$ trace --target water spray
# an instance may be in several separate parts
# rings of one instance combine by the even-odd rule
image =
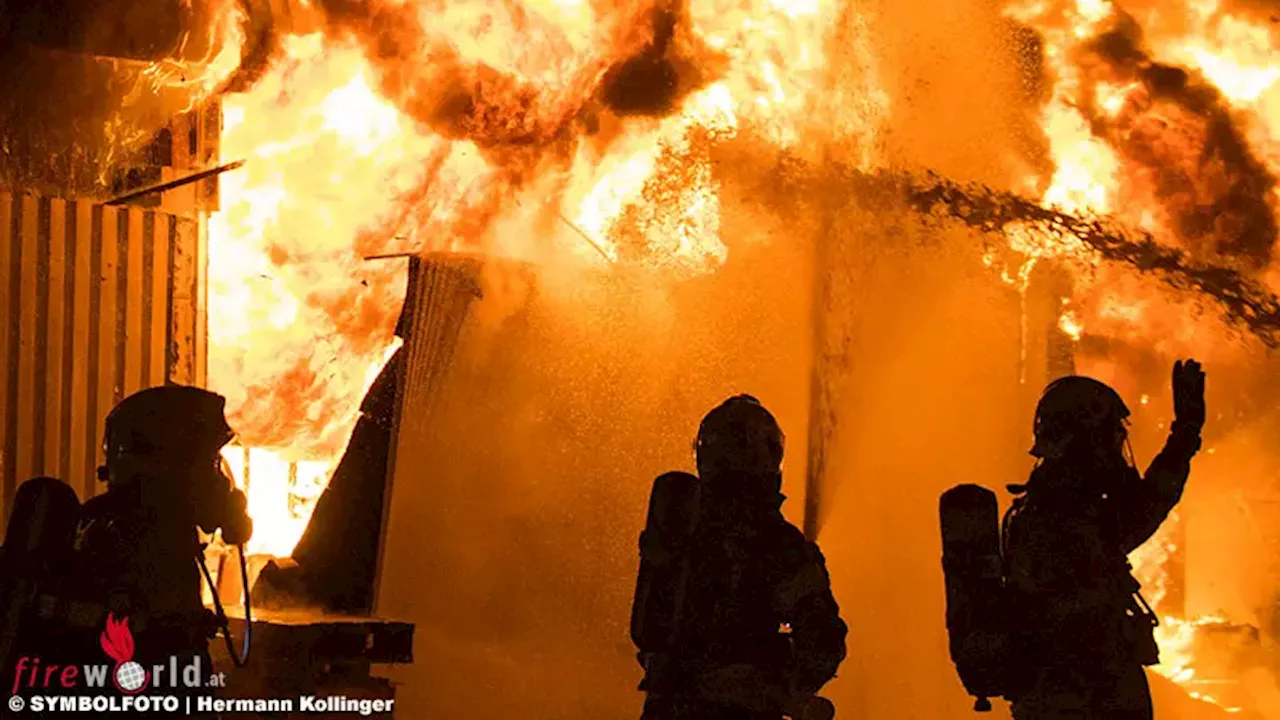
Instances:
[[[930,173],[918,179],[906,174],[882,173],[871,174],[849,173],[850,184],[873,193],[892,191],[904,198],[910,207],[928,218],[960,222],[983,233],[1002,233],[1011,225],[1025,225],[1063,240],[1076,239],[1104,260],[1126,264],[1141,272],[1152,273],[1177,291],[1194,291],[1213,299],[1223,308],[1226,318],[1250,331],[1270,348],[1280,347],[1280,299],[1252,278],[1234,268],[1193,263],[1184,251],[1158,244],[1149,233],[1130,231],[1109,218],[1079,216],[1043,206],[1009,192],[998,191],[978,184],[963,185]]]

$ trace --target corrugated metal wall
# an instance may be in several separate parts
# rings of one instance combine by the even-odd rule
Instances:
[[[194,218],[24,194],[0,192],[0,377],[0,476],[3,482],[3,515],[6,519],[16,485],[35,475],[51,475],[69,482],[84,500],[100,491],[94,470],[101,461],[102,420],[114,404],[132,392],[169,381],[203,385],[205,377],[204,223]]]
[[[432,430],[433,410],[439,401],[440,390],[464,330],[471,306],[482,297],[482,260],[472,256],[439,253],[410,259],[405,302],[397,332],[403,339],[404,362],[397,383],[397,403],[383,504],[377,568],[374,577],[373,605],[376,613],[383,588],[381,579],[387,551],[388,528],[393,519],[392,497],[398,480],[405,485],[414,485],[431,465],[430,451],[423,441]],[[398,517],[399,522],[416,522],[413,518]]]

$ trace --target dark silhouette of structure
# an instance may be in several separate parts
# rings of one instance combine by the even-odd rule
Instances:
[[[1003,553],[1010,653],[1004,689],[1016,720],[1047,720],[1053,718],[1105,718],[1109,720],[1150,720],[1153,710],[1144,667],[1159,663],[1159,651],[1152,632],[1157,620],[1141,595],[1126,557],[1155,533],[1182,495],[1205,420],[1204,374],[1197,362],[1176,362],[1171,379],[1176,415],[1166,444],[1143,475],[1136,468],[1127,440],[1128,409],[1115,390],[1091,378],[1069,376],[1049,384],[1036,409],[1033,455],[1040,460],[1026,484],[1008,487],[1017,496],[1004,522]]]
[[[406,348],[402,346],[389,359],[362,400],[360,415],[345,452],[320,498],[305,530],[291,556],[297,566],[285,569],[270,564],[266,569],[261,596],[266,598],[280,587],[334,612],[368,615],[373,612],[384,519],[399,390],[405,371]],[[421,260],[414,258],[409,263],[405,301],[393,333],[407,342],[423,273]]]
[[[288,562],[272,562],[264,568],[253,591],[254,601],[284,607],[317,605],[330,612],[365,617],[374,613],[397,437],[406,423],[422,419],[405,415],[423,414],[422,406],[406,412],[407,399],[432,398],[446,372],[471,305],[482,295],[477,279],[479,265],[462,255],[445,254],[410,258],[405,299],[394,333],[405,342],[385,365],[361,402],[359,417],[347,447]]]
[[[296,562],[304,596],[331,611],[364,615],[372,612],[383,520],[390,451],[394,435],[394,421],[398,379],[403,373],[405,350],[400,347],[386,364],[361,403],[361,413],[347,448],[329,484],[320,498],[308,525],[291,557]],[[277,582],[284,574],[274,568],[268,571],[269,582]]]
[[[830,703],[814,694],[833,676],[845,656],[846,625],[840,618],[821,552],[780,514],[783,435],[774,417],[754,398],[742,394],[728,400],[705,416],[698,433],[696,455],[699,474],[669,473],[655,480],[647,524],[640,541],[641,560],[632,617],[632,636],[646,674],[640,688],[647,693],[644,720],[705,719],[825,718],[835,713]]]

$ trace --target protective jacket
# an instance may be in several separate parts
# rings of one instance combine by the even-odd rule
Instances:
[[[194,525],[165,517],[164,511],[139,505],[115,489],[86,502],[77,529],[68,595],[101,604],[118,616],[137,616],[131,624],[139,657],[203,651],[215,625],[212,614],[203,605],[201,595],[202,577],[196,560],[201,546]]]
[[[773,684],[801,695],[813,694],[831,679],[845,656],[846,627],[832,593],[823,556],[780,512],[781,494],[764,500],[735,497],[718,498],[710,487],[702,496],[700,516],[687,556],[688,578],[680,605],[681,616],[673,649],[639,647],[647,671],[641,689],[650,693],[644,717],[654,719],[671,717],[682,707],[681,717],[697,718],[722,717],[762,718],[782,716],[780,707],[752,714],[700,696],[701,682],[711,673],[733,666],[752,666]]]
[[[1131,468],[1106,470],[1074,457],[1043,462],[1026,485],[1009,488],[1024,497],[1017,499],[1006,524],[1005,548],[1009,594],[1024,673],[1013,698],[1015,713],[1027,718],[1026,707],[1073,703],[1088,711],[1092,695],[1115,693],[1116,682],[1125,684],[1131,697],[1107,703],[1139,708],[1133,717],[1149,717],[1150,700],[1140,666],[1154,664],[1155,640],[1126,557],[1154,534],[1181,497],[1200,439],[1197,431],[1177,426],[1143,477]]]
[[[187,524],[138,503],[127,491],[113,489],[86,502],[81,508],[67,565],[55,581],[41,591],[31,620],[39,630],[39,641],[32,643],[25,654],[37,657],[43,666],[106,666],[112,674],[122,661],[137,662],[148,673],[143,695],[197,696],[214,692],[209,680],[214,669],[207,645],[217,626],[214,614],[202,606],[200,572],[195,560],[199,546],[194,524]],[[107,688],[41,686],[40,695],[117,694],[109,674]],[[197,688],[186,685],[182,675],[169,678],[175,668],[181,673],[196,665]],[[57,718],[71,716],[57,711],[25,714],[31,717]],[[128,623],[124,639],[120,627],[111,628],[110,616],[117,623]],[[119,715],[125,718],[145,715],[127,712]],[[155,665],[164,668],[159,676],[154,672]],[[194,711],[192,717],[207,717]]]

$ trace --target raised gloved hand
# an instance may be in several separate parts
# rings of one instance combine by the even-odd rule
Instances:
[[[1172,376],[1172,384],[1175,419],[1175,427],[1180,427],[1198,434],[1206,421],[1206,413],[1204,393],[1205,383],[1205,374],[1196,360],[1189,359],[1185,361],[1177,361],[1174,366]]]

